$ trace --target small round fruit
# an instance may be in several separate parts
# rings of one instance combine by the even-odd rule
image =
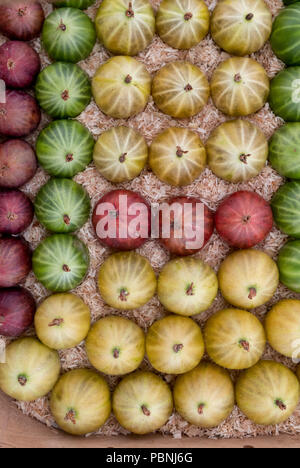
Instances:
[[[205,326],[204,333],[205,347],[210,358],[217,364],[225,368],[239,370],[251,367],[258,362],[263,354],[266,344],[266,338],[264,329],[258,318],[251,313],[244,310],[234,309],[225,309],[216,313],[210,317]]]
[[[182,186],[191,184],[201,174],[205,167],[206,161],[206,150],[201,140],[197,134],[185,128],[173,127],[164,131],[155,138],[151,144],[149,156],[149,163],[152,170],[160,180],[171,185],[178,186]]]
[[[50,348],[56,350],[73,348],[81,343],[86,337],[90,329],[91,317],[89,307],[84,303],[82,299],[75,295],[68,293],[58,294],[50,296],[44,300],[37,310],[34,321],[36,333],[41,342]]]
[[[100,293],[103,299],[107,304],[116,309],[125,310],[137,309],[147,303],[154,295],[156,291],[157,283],[155,274],[148,260],[135,252],[125,252],[123,253],[117,253],[107,258],[100,269],[98,277],[98,284]]]
[[[299,359],[297,353],[299,349],[300,337],[300,300],[286,299],[275,304],[266,316],[265,327],[268,341],[274,350],[287,357]]]
[[[161,68],[154,78],[152,89],[152,95],[156,105],[162,112],[175,118],[189,118],[199,113],[207,103],[210,93],[209,83],[205,75],[197,66],[187,62],[172,62]]]
[[[219,425],[230,415],[234,408],[235,400],[234,387],[231,379],[227,371],[209,362],[203,362],[193,370],[184,375],[178,377],[175,383],[173,394],[176,411],[187,421],[194,426],[211,428]]]
[[[300,395],[298,379],[292,371],[282,364],[272,361],[260,361],[258,364],[242,373],[238,379],[236,386],[236,397],[237,403],[242,412],[251,420],[255,423],[261,425],[274,425],[285,421],[292,415],[298,404]]]
[[[0,234],[6,234],[15,235],[19,234],[29,227],[33,219],[34,213],[33,205],[30,199],[22,192],[18,190],[8,190],[4,189],[0,191]]]
[[[86,340],[86,349],[89,361],[98,371],[111,375],[122,375],[130,373],[136,370],[144,359],[145,353],[145,336],[143,330],[133,322],[125,318],[117,316],[110,316],[101,319],[93,325]]]
[[[63,375],[57,383],[52,392],[50,403],[51,412],[56,422],[61,429],[70,434],[78,436],[83,435],[97,431],[106,421],[110,415],[111,411],[111,401],[109,388],[107,383],[104,378],[92,371],[87,369],[75,369]]]
[[[271,82],[269,100],[270,106],[274,113],[283,119],[287,122],[300,122],[300,66],[298,67],[289,67],[279,72]]]
[[[278,16],[275,19],[270,40],[271,46],[275,54],[287,65],[300,65],[300,54],[299,50],[300,42],[300,5],[299,3],[289,6],[280,11]]]
[[[37,156],[40,164],[49,174],[56,177],[71,178],[86,168],[92,160],[94,144],[94,139],[86,127],[76,120],[58,120],[50,123],[40,134],[37,140],[36,147]]]
[[[187,197],[175,197],[161,204],[160,209],[160,241],[162,245],[172,253],[179,256],[191,255],[201,250],[207,243],[213,234],[214,228],[214,213],[199,199]]]
[[[13,288],[3,289],[0,290],[0,335],[11,337],[17,337],[21,335],[32,325],[36,308],[35,300],[28,290],[18,287]]]
[[[0,134],[11,137],[24,137],[35,131],[39,124],[41,119],[41,113],[36,100],[30,95],[22,91],[6,90],[6,103],[0,103]]]
[[[252,309],[261,306],[271,299],[277,288],[279,281],[279,276],[278,269],[275,262],[264,252],[253,249],[247,249],[234,252],[227,257],[221,264],[218,275],[219,283],[222,294],[226,301],[235,306],[247,309]]]
[[[14,88],[25,88],[30,87],[33,83],[37,74],[39,73],[41,65],[39,56],[35,50],[25,43],[18,41],[9,41],[0,46],[0,79],[5,80],[6,86]]]
[[[110,59],[98,68],[92,82],[92,87],[94,98],[101,111],[111,117],[118,119],[127,119],[143,111],[147,104],[151,93],[151,77],[145,66],[140,62],[131,57],[119,56]]]
[[[279,253],[278,262],[277,262],[280,274],[280,282],[287,286],[291,290],[300,293],[300,240],[290,241],[286,243]]]
[[[153,9],[148,0],[103,0],[99,8],[95,21],[98,38],[105,48],[116,55],[134,56],[147,47],[151,42],[155,33],[155,17]]]
[[[157,430],[167,422],[173,411],[173,400],[171,391],[168,385],[158,376],[150,372],[137,372],[125,377],[118,385],[113,395],[113,411],[119,423],[127,430],[136,434],[146,434]]]
[[[140,247],[146,242],[150,235],[151,223],[151,211],[149,206],[145,199],[135,192],[120,189],[112,191],[103,196],[96,205],[93,213],[92,222],[97,236],[104,245],[113,249],[126,251],[136,249]]]
[[[139,175],[146,165],[148,158],[148,146],[143,136],[131,128],[124,126],[119,126],[110,129],[101,134],[95,146],[93,159],[96,166],[101,175],[111,182],[116,183],[120,183],[132,180]]]
[[[50,179],[47,184],[42,187],[38,193],[35,200],[35,213],[38,220],[50,231],[60,233],[68,233],[76,231],[84,225],[89,218],[90,208],[90,200],[88,195],[84,188],[72,180],[66,179]]]
[[[42,241],[33,254],[33,270],[38,280],[49,290],[55,292],[65,292],[75,288],[82,282],[87,272],[89,265],[89,255],[86,247],[77,237],[67,234],[57,234],[49,237]]]
[[[253,0],[244,0],[241,2],[236,2],[236,0],[226,0],[218,3],[212,14],[211,27],[211,33],[214,40],[220,47],[230,54],[240,56],[249,55],[257,51],[262,48],[269,38],[272,30],[272,15],[270,10],[263,0],[258,0],[254,3]]]
[[[269,152],[269,160],[273,168],[280,174],[285,177],[293,179],[300,179],[300,123],[287,123],[278,129],[273,135],[270,141]]]
[[[299,212],[300,208],[300,181],[292,181],[280,187],[273,197],[271,204],[273,212],[275,223],[283,233],[295,238],[300,238],[300,216]]]
[[[46,67],[38,76],[35,88],[36,96],[42,109],[53,118],[60,119],[77,117],[87,106],[90,102],[91,98],[91,85],[87,74],[77,65],[69,63],[57,62]]]
[[[0,288],[6,288],[14,286],[24,281],[31,270],[32,267],[31,252],[27,243],[23,239],[10,237],[8,238],[4,237],[0,239]]]
[[[261,130],[250,122],[246,120],[236,120],[225,122],[216,128],[211,134],[207,142],[206,148],[209,167],[216,176],[233,183],[241,182],[245,182],[258,175],[266,164],[268,153],[268,143],[266,138]]]
[[[172,47],[179,49],[189,49],[197,45],[208,34],[210,18],[208,8],[203,0],[184,0],[180,2],[175,2],[172,0],[163,0],[160,5],[156,18],[156,27],[159,35],[163,41]]]
[[[147,355],[152,366],[161,373],[170,374],[182,374],[189,371],[197,366],[201,360],[204,354],[204,344],[201,329],[193,320],[189,318],[170,315],[162,319],[155,322],[150,328],[146,337],[146,349]]]
[[[273,223],[272,211],[268,203],[259,195],[253,192],[247,191],[239,191],[223,199],[215,215],[216,229],[221,237],[234,247],[243,249],[250,248],[263,241],[272,229]]]
[[[12,0],[2,0],[0,7],[0,32],[12,39],[27,41],[31,40],[39,35],[45,18],[41,4],[37,1],[19,0],[10,1]]]
[[[60,360],[57,352],[41,344],[37,339],[31,338],[22,338],[9,344],[6,349],[6,356],[5,363],[0,363],[0,387],[2,391],[14,399],[22,401],[33,401],[46,395],[51,391],[58,379],[60,372]]]
[[[95,3],[95,0],[55,0],[54,4],[55,4],[56,7],[71,7],[81,9],[86,9],[90,6]],[[51,3],[53,3],[53,0],[52,1],[50,0]]]
[[[92,20],[84,13],[76,8],[61,8],[54,11],[47,17],[43,27],[42,40],[45,48],[50,57],[54,60],[59,61],[76,63],[88,57],[92,51],[96,41],[96,33]]]
[[[26,183],[35,175],[37,168],[37,163],[35,154],[31,146],[26,142],[17,138],[16,140],[8,140],[0,145],[0,187],[7,188],[18,188]]]
[[[194,316],[208,309],[216,297],[218,290],[218,281],[215,273],[211,267],[200,259],[187,257],[188,258],[179,258],[172,260],[165,265],[160,274],[158,281],[158,297],[163,306],[169,311],[182,316]]]
[[[262,108],[266,102],[268,97],[270,88],[269,79],[265,70],[259,63],[252,59],[248,58],[232,57],[221,63],[214,72],[211,83],[211,91],[213,100],[216,107],[223,113],[233,117],[240,116],[246,116],[256,112]]]

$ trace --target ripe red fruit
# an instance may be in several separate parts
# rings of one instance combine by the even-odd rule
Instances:
[[[23,281],[27,276],[31,270],[32,266],[31,258],[32,256],[31,252],[27,244],[23,239],[17,238],[8,238],[0,238],[0,288],[6,288],[14,286]]]
[[[24,231],[32,222],[34,214],[34,209],[31,200],[22,192],[18,190],[0,190],[0,234],[6,234],[17,235]]]
[[[94,211],[92,220],[94,228],[98,237],[104,245],[117,250],[131,250],[136,249],[142,246],[150,236],[151,226],[151,212],[148,204],[143,197],[134,192],[126,190],[115,190],[108,193],[101,198],[97,204]],[[138,204],[138,206],[133,205]]]
[[[7,136],[18,137],[27,136],[38,127],[41,117],[41,113],[36,100],[28,94],[22,91],[6,90],[6,103],[0,103],[0,133]]]
[[[11,188],[16,188],[20,187],[29,181],[34,175],[37,169],[37,160],[34,151],[28,143],[22,140],[16,139],[8,140],[0,145],[0,187]]]
[[[258,194],[248,191],[238,191],[228,197],[222,202],[217,211],[215,217],[216,228],[220,236],[224,239],[231,245],[238,248],[245,249],[252,247],[261,242],[268,234],[272,228],[273,224],[273,220],[272,211],[268,203]]]
[[[182,210],[182,215],[177,219],[174,210],[170,213],[170,236],[163,238],[164,235],[168,235],[169,223],[167,222],[169,218],[167,217],[164,223],[164,217],[161,211],[159,216],[160,226],[160,241],[163,246],[172,253],[179,256],[191,255],[201,250],[209,240],[214,230],[214,213],[199,199],[187,197],[176,197],[164,202],[175,208],[177,204]],[[196,236],[200,241],[197,248],[196,242],[194,248],[187,248],[188,243],[195,242]],[[201,217],[197,220],[197,206],[203,207],[204,211],[198,212]],[[166,217],[169,214],[166,211]]]
[[[35,301],[32,295],[26,290],[19,287],[9,288],[0,290],[0,335],[12,337],[18,337],[21,335],[32,325],[36,309]]]
[[[2,0],[0,7],[0,31],[5,35],[12,39],[28,41],[39,35],[45,18],[43,10],[39,2],[32,0]]]
[[[30,47],[27,43],[18,41],[9,41],[0,46],[0,79],[5,80],[6,86],[14,88],[25,88],[30,87],[33,83],[37,74],[39,73],[41,65],[39,56],[32,47]]]

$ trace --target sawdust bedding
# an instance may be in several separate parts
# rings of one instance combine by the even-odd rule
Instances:
[[[269,201],[274,193],[284,181],[269,165],[258,176],[247,183],[231,184],[215,177],[207,168],[194,183],[184,189],[171,187],[159,181],[147,167],[137,179],[119,186],[139,192],[150,202],[156,202],[163,199],[181,194],[200,197],[211,209],[216,209],[221,200],[227,195],[238,190],[245,189],[255,191]],[[159,112],[151,99],[144,112],[126,121],[116,121],[102,114],[93,101],[78,119],[89,128],[95,139],[104,131],[113,126],[124,124],[131,126],[142,133],[150,144],[154,137],[169,126],[179,126],[186,127],[198,133],[204,143],[214,128],[228,118],[215,108],[211,100],[201,113],[189,120],[177,121]],[[174,438],[202,436],[213,438],[242,438],[262,435],[295,434],[300,433],[300,404],[298,409],[288,421],[277,426],[260,427],[250,422],[236,407],[228,419],[216,428],[208,430],[192,426],[174,413],[166,424],[159,432],[165,435],[173,435]],[[188,51],[178,51],[167,46],[157,36],[147,49],[138,55],[138,59],[144,63],[149,71],[153,74],[165,64],[175,60],[187,60],[199,66],[209,79],[217,65],[228,57],[212,40],[208,35],[199,45]],[[93,321],[105,316],[119,313],[103,303],[96,285],[96,276],[98,269],[110,252],[97,241],[91,224],[89,221],[78,234],[88,247],[91,259],[90,269],[85,280],[75,291],[90,307]],[[92,164],[74,179],[83,185],[91,197],[93,206],[101,195],[116,187],[103,179]],[[138,310],[121,313],[133,320],[145,330],[156,320],[166,314],[155,297],[145,306]],[[31,403],[14,402],[24,414],[37,419],[48,426],[57,429],[49,408],[49,400],[47,396]],[[216,270],[231,250],[215,233],[207,246],[197,255],[210,264]],[[259,126],[268,139],[283,122],[272,113],[267,103],[257,114],[247,117],[250,121]],[[60,352],[63,372],[80,367],[90,367],[83,343],[73,349]],[[149,241],[138,251],[148,258],[157,273],[169,259],[169,254],[155,241]],[[273,54],[268,43],[258,52],[252,56],[265,67],[271,79],[284,66]],[[79,65],[92,77],[99,65],[109,58],[110,55],[98,42],[90,57]],[[275,259],[281,246],[285,243],[286,237],[274,227],[268,237],[258,248],[266,252]],[[24,236],[34,250],[47,233],[35,219]],[[22,189],[33,199],[40,188],[47,181],[48,177],[40,167],[35,177]],[[300,298],[299,294],[295,294],[280,285],[273,299],[267,306],[263,306],[254,311],[261,320],[270,306],[283,298]],[[23,286],[31,291],[39,304],[49,293],[30,273]],[[128,433],[117,422],[112,415],[107,423],[96,434],[110,436]],[[210,315],[227,305],[219,293],[211,308],[194,319],[202,326]],[[268,347],[264,356],[286,364],[293,369],[292,361],[284,358]],[[40,53],[43,67],[51,63],[37,38],[32,44],[36,51]],[[283,5],[281,0],[265,0],[275,17]],[[44,114],[40,127],[36,133],[27,139],[33,145],[39,132],[50,121]],[[94,18],[101,0],[97,0],[87,11],[90,17]],[[53,9],[46,1],[41,1],[47,15]],[[205,0],[210,10],[214,10],[217,0]],[[120,379],[108,377],[111,390]],[[165,375],[164,379],[171,385],[175,377]],[[151,369],[146,359],[141,367],[145,369]],[[152,0],[153,8],[158,7],[160,0]],[[6,40],[0,35],[0,44]],[[34,334],[33,328],[27,335]]]

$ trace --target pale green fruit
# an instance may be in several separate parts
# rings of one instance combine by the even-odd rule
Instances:
[[[212,315],[206,323],[204,331],[205,346],[208,354],[215,363],[223,367],[236,370],[249,368],[258,362],[264,351],[266,343],[266,338],[264,329],[258,318],[251,313],[243,310],[235,309],[224,309]]]
[[[194,181],[201,174],[205,167],[206,161],[206,150],[201,140],[197,134],[185,128],[172,127],[166,130],[156,137],[152,143],[150,148],[149,161],[150,166],[153,171],[160,180],[171,185],[178,186],[188,185]]]
[[[219,46],[230,54],[239,56],[248,55],[261,49],[268,39],[271,33],[272,27],[272,15],[270,10],[263,0],[243,0],[239,1],[233,0],[224,0],[219,2],[213,12],[211,22],[211,33],[214,40]]]
[[[211,428],[219,425],[230,415],[234,408],[235,401],[234,386],[228,372],[212,363],[204,362],[191,371],[177,378],[173,392],[175,408],[182,417],[191,424],[201,427]]]
[[[83,341],[86,337],[90,328],[91,317],[89,307],[76,295],[69,293],[62,293],[53,295],[44,300],[37,310],[34,321],[37,335],[40,340],[46,345],[53,349],[66,349],[75,347]]]
[[[271,361],[260,361],[258,364],[242,373],[239,378],[236,385],[236,400],[239,407],[246,416],[255,423],[261,425],[273,425],[281,423],[288,419],[292,414],[298,405],[300,394],[300,389],[298,380],[294,373],[283,364]]]
[[[268,156],[268,141],[261,130],[250,122],[246,120],[236,120],[225,122],[216,128],[211,134],[207,142],[206,147],[209,167],[215,175],[223,179],[234,183],[247,181],[259,174],[266,164]]]
[[[208,34],[210,18],[208,8],[203,0],[162,0],[156,18],[156,23],[157,31],[162,40],[172,47],[179,49],[188,49],[196,45]]]
[[[9,344],[6,349],[5,363],[0,363],[0,387],[2,391],[14,399],[22,401],[33,401],[48,394],[54,386],[58,379],[60,372],[60,360],[57,352],[40,343],[37,339],[31,338],[23,338]]]
[[[182,374],[189,371],[198,365],[204,354],[204,343],[200,327],[190,318],[171,315],[155,322],[149,329],[146,339],[146,349],[147,355],[152,366],[161,373],[172,374]]]
[[[215,273],[212,268],[200,259],[190,258],[179,258],[172,260],[166,264],[160,274],[158,282],[158,296],[160,301],[167,310],[174,313],[185,316],[191,316],[196,315],[208,309],[216,297],[218,290],[218,281]]]
[[[100,293],[104,301],[112,307],[122,310],[129,310],[139,308],[148,302],[154,295],[156,291],[157,283],[155,274],[148,260],[135,252],[119,252],[108,257],[100,268],[98,279],[98,284]]]
[[[232,57],[221,63],[214,72],[211,82],[211,90],[212,98],[216,107],[225,114],[235,117],[240,116],[246,116],[256,112],[262,108],[266,102],[270,91],[270,84],[269,79],[265,70],[259,63],[252,59],[248,58]]]
[[[53,390],[50,403],[51,411],[56,422],[64,431],[73,435],[83,435],[97,431],[107,420],[111,412],[111,401],[109,388],[104,378],[92,371],[87,369],[77,369],[64,374],[60,379]]]
[[[161,68],[153,79],[152,94],[155,103],[160,110],[164,113],[178,119],[185,118],[189,118],[199,113],[207,103],[210,93],[210,89],[208,81],[205,75],[197,66],[187,62],[172,62]]]
[[[150,372],[135,372],[122,380],[117,387],[113,395],[113,411],[118,421],[125,429],[136,434],[146,434],[157,430],[166,423],[173,411],[173,400],[171,391],[168,385],[158,376]]]
[[[100,174],[108,180],[114,183],[120,183],[131,180],[139,175],[147,163],[148,157],[148,146],[143,136],[131,128],[123,126],[115,127],[101,134],[95,146],[94,153],[94,162]]]
[[[99,39],[108,50],[114,54],[119,55],[125,55],[132,56],[136,55],[150,44],[155,34],[155,17],[154,12],[148,0],[103,0],[99,8],[95,21],[97,34]]]
[[[226,301],[237,307],[248,309],[252,309],[261,306],[270,300],[273,296],[277,288],[279,281],[279,273],[276,263],[264,252],[253,249],[247,249],[234,252],[227,257],[221,265],[218,274],[219,283],[222,294]]]
[[[125,318],[116,316],[110,316],[101,319],[93,325],[88,335],[86,342],[86,349],[89,360],[96,369],[106,374],[113,375],[122,375],[132,372],[138,368],[144,358],[145,352],[145,336],[143,330],[133,322]]]
[[[95,101],[102,112],[113,118],[120,119],[126,119],[143,111],[147,104],[151,91],[151,77],[146,68],[142,63],[131,57],[122,56],[118,57],[114,57],[110,59],[98,68],[92,82],[92,89]]]
[[[300,341],[300,301],[295,299],[286,299],[280,301],[272,307],[272,309],[267,314],[265,322],[265,327],[268,341],[275,350],[285,356],[292,358],[299,359]]]

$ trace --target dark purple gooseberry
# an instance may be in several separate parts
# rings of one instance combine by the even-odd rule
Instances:
[[[0,46],[0,79],[4,80],[7,87],[16,88],[26,88],[31,86],[34,82],[36,77],[40,70],[41,66],[39,55],[35,52],[36,51],[25,42],[15,41],[9,41]]]
[[[2,189],[0,192],[0,233],[3,234],[17,235],[24,231],[32,222],[34,214],[34,209],[31,201],[24,193],[19,190]]]
[[[27,243],[23,239],[19,238],[4,237],[0,239],[0,288],[6,288],[15,286],[25,280],[32,268],[32,254]]]
[[[34,0],[1,0],[0,11],[0,32],[12,39],[28,41],[36,37],[40,34],[43,24],[45,18],[43,10],[40,3]]]
[[[21,335],[32,325],[36,309],[36,304],[32,295],[26,289],[19,287],[12,288],[0,289],[0,335],[11,337],[18,337]]]
[[[37,128],[40,122],[41,116],[41,112],[36,100],[32,96],[25,92],[12,90],[6,90],[6,103],[0,103],[0,134],[13,137],[20,137],[27,136]]]
[[[0,187],[9,188],[16,188],[20,187],[26,183],[35,175],[37,168],[37,161],[36,156],[31,146],[27,142],[17,139],[12,139],[0,144]]]

